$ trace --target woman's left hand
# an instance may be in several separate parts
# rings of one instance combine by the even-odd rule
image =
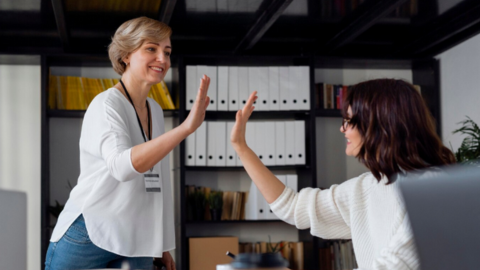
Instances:
[[[175,263],[172,257],[168,251],[167,252],[163,252],[163,257],[161,258],[156,258],[157,260],[161,260],[164,265],[166,266],[166,270],[176,270]]]

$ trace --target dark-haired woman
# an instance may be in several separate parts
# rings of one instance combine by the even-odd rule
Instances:
[[[244,167],[277,216],[300,229],[310,228],[312,234],[325,239],[352,239],[359,269],[419,269],[419,262],[405,209],[397,192],[398,177],[423,169],[427,169],[426,174],[436,173],[434,167],[455,163],[454,155],[442,143],[436,134],[431,116],[421,96],[412,85],[401,80],[382,79],[364,82],[353,86],[346,98],[342,112],[344,117],[340,130],[347,139],[346,154],[357,157],[370,171],[339,185],[334,185],[325,190],[306,188],[297,193],[286,187],[265,167],[246,143],[245,138],[246,123],[254,108],[252,105],[258,96],[253,92],[244,108],[236,113],[236,121],[231,137],[231,143],[242,161]]]

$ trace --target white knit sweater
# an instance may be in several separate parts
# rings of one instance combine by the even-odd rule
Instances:
[[[416,251],[410,226],[402,200],[397,190],[398,181],[386,186],[387,179],[383,178],[379,183],[371,173],[365,173],[357,177],[349,180],[339,185],[334,185],[329,189],[324,190],[309,188],[302,189],[298,194],[287,187],[283,192],[270,206],[274,213],[283,220],[301,229],[311,228],[312,235],[326,239],[352,239],[354,249],[359,269],[411,270],[419,269],[419,261]]]

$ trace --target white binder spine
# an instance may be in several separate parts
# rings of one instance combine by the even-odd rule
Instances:
[[[228,67],[224,66],[220,66],[219,65],[217,74],[218,78],[217,89],[217,110],[220,111],[228,111],[228,92],[229,82],[228,84],[229,74]]]
[[[301,120],[298,120],[294,122],[295,128],[295,158],[296,162],[294,162],[298,165],[303,165],[306,163],[305,142],[305,121]]]
[[[275,122],[269,121],[264,123],[265,135],[264,134],[265,140],[264,139],[265,151],[265,156],[263,162],[266,166],[272,166],[276,165],[276,153],[275,149],[276,144],[275,127]]]
[[[217,90],[218,92],[217,85],[217,67],[215,66],[207,66],[206,69],[206,75],[211,78],[208,91],[208,95],[210,98],[210,103],[208,107],[207,106],[207,111],[217,111]]]
[[[258,89],[254,89],[258,91],[258,98],[256,107],[258,108],[258,111],[266,111],[270,110],[269,86],[269,68],[267,67],[259,67],[256,69],[258,74],[257,78],[258,82]]]
[[[216,137],[216,122],[206,122],[207,124],[207,131],[206,135],[207,139],[207,155],[206,153],[207,158],[206,165],[210,167],[215,166],[216,166],[216,148],[217,144]]]
[[[185,157],[185,165],[188,166],[195,166],[195,133],[192,133],[186,138],[185,143],[186,154]]]
[[[289,88],[290,106],[289,110],[299,110],[300,108],[299,98],[301,91],[300,85],[299,82],[301,80],[301,76],[299,67],[295,66],[290,66],[289,69],[289,85],[288,83]]]
[[[207,126],[206,122],[204,121],[196,131],[195,134],[195,151],[196,155],[195,164],[197,166],[206,166],[206,146],[207,142],[206,138]]]
[[[281,166],[286,164],[286,144],[285,135],[286,137],[285,128],[285,122],[281,121],[277,121],[276,123],[275,121],[275,149],[276,153],[275,158],[275,165],[277,166]]]
[[[233,148],[230,142],[230,138],[232,129],[235,123],[236,122],[227,122],[226,127],[227,131],[226,146],[226,166],[233,167],[237,166],[237,157],[236,153]]]
[[[238,84],[239,90],[238,88],[239,96],[239,109],[243,108],[243,107],[248,99],[250,93],[249,90],[249,74],[248,67],[239,67],[238,70]]]
[[[231,111],[235,111],[239,110],[239,84],[238,80],[239,78],[238,71],[238,67],[228,67],[228,110]]]
[[[279,71],[279,67],[269,67],[268,69],[269,73],[268,77],[269,99],[269,110],[272,111],[276,111],[280,110],[280,88]]]
[[[298,67],[300,71],[299,72],[300,75],[299,80],[299,95],[298,99],[299,105],[299,110],[310,110],[310,78],[310,70],[309,66],[302,66]]]
[[[289,73],[289,68],[287,67],[279,67],[280,88],[280,110],[284,111],[286,110],[290,110],[290,87],[289,78],[290,80]]]
[[[195,101],[197,92],[198,90],[200,79],[197,79],[197,67],[195,66],[186,66],[186,109],[190,111]]]
[[[227,141],[226,124],[226,122],[216,122],[215,128],[216,140],[216,166],[226,167],[226,152],[227,142],[229,145],[229,141]]]
[[[295,126],[294,121],[286,121],[285,124],[285,131],[286,137],[285,135],[286,143],[286,154],[285,152],[286,157],[285,164],[288,165],[294,165],[296,164],[295,153],[295,148],[294,150],[295,144]]]

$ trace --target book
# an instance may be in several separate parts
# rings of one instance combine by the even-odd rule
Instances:
[[[171,97],[170,93],[166,84],[163,80],[160,84],[160,85],[165,93],[167,103],[168,107],[168,109],[173,110],[175,110],[175,106]]]
[[[290,260],[290,268],[297,270],[304,270],[304,247],[303,242],[291,242],[290,245],[291,249]]]
[[[51,109],[56,109],[57,107],[57,87],[58,89],[57,85],[58,83],[57,76],[49,75],[49,79],[48,96],[48,108]]]

